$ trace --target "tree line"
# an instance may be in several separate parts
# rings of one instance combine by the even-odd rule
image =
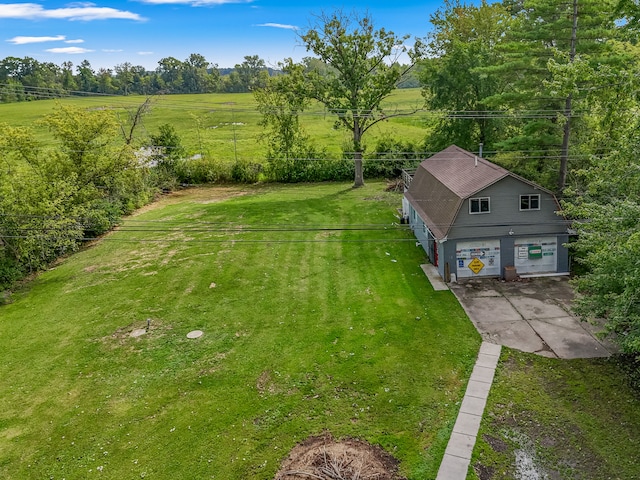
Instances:
[[[276,73],[274,69],[267,67],[264,60],[255,55],[245,56],[243,62],[230,69],[219,69],[216,65],[211,63],[202,55],[194,53],[184,60],[168,57],[159,60],[157,68],[153,71],[149,71],[144,67],[126,62],[116,65],[113,69],[105,68],[93,69],[89,61],[85,60],[76,65],[69,61],[64,62],[60,65],[49,62],[41,62],[30,57],[21,58],[7,57],[0,61],[0,101],[5,102],[27,101],[79,93],[117,95],[127,95],[131,94],[144,95],[190,93],[246,92],[264,83],[266,78]]]
[[[83,94],[132,95],[223,93],[243,93],[252,91],[265,85],[269,77],[282,73],[278,69],[267,66],[264,60],[256,55],[245,56],[243,61],[232,68],[220,68],[215,64],[209,62],[202,54],[193,53],[183,61],[173,57],[162,58],[153,72],[144,67],[126,62],[116,65],[112,68],[93,68],[88,60],[83,60],[76,66],[70,61],[65,61],[60,65],[50,62],[42,62],[30,57],[6,57],[0,61],[0,102],[4,103],[35,100]],[[417,79],[407,79],[401,87],[418,86]]]

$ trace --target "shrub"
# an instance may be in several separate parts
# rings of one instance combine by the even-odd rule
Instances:
[[[187,184],[218,183],[231,181],[232,177],[231,171],[232,167],[230,163],[225,163],[216,159],[204,157],[183,159],[176,162],[175,167],[176,178],[180,183]]]
[[[243,183],[255,183],[259,180],[263,167],[261,164],[245,160],[238,160],[233,165],[231,169],[231,177],[234,182]]]
[[[421,160],[421,155],[419,146],[410,141],[396,139],[388,135],[379,138],[372,152],[366,152],[363,162],[363,171],[366,178],[395,178],[401,175],[402,169],[407,168],[415,168]]]

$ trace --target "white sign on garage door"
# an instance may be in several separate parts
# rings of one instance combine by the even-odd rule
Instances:
[[[500,276],[500,240],[489,240],[481,241],[457,242],[456,247],[457,274],[458,278],[465,278],[479,276]]]
[[[527,238],[517,238],[514,242],[514,264],[518,274],[549,273],[556,272],[557,268],[557,237],[529,237]]]

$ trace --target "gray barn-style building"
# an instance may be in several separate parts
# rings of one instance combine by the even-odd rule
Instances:
[[[450,281],[453,275],[460,279],[474,277],[505,277],[510,279],[516,276],[560,275],[569,273],[569,257],[566,245],[569,234],[567,221],[556,213],[560,207],[553,193],[505,169],[456,146],[452,146],[423,161],[414,172],[404,172],[405,190],[403,201],[403,220],[409,223],[418,240],[445,281]]]

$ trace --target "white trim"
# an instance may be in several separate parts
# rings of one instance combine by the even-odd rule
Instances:
[[[469,213],[470,215],[491,213],[490,197],[472,197],[474,198],[469,198]],[[477,199],[478,203],[479,211],[475,212],[472,211],[472,201],[473,201]],[[488,210],[484,211],[482,211],[482,202],[483,200],[487,200]]]
[[[521,278],[526,278],[547,277],[566,276],[570,276],[570,272],[553,272],[551,273],[529,274],[521,274],[523,275],[517,274]]]
[[[519,197],[519,211],[523,212],[530,211],[539,211],[541,208],[541,195],[539,194],[520,194]],[[537,197],[538,199],[538,207],[536,208],[531,208],[523,209],[522,206],[522,198],[525,197],[529,197],[529,205],[532,197]]]

